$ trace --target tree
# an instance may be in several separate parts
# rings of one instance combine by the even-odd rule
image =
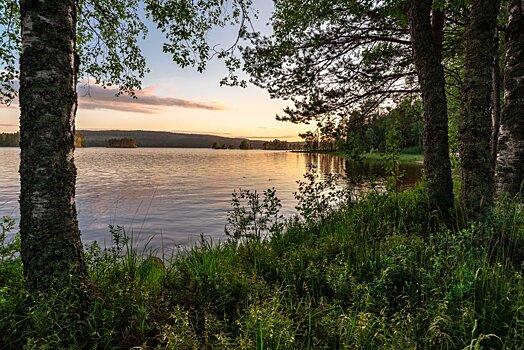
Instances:
[[[379,110],[383,101],[408,94],[416,93],[418,89],[415,82],[416,74],[412,61],[409,34],[402,11],[402,7],[392,1],[381,2],[373,1],[331,1],[325,0],[303,3],[292,0],[276,1],[272,22],[274,33],[268,37],[257,34],[247,35],[251,45],[243,49],[244,68],[254,84],[267,90],[273,98],[289,99],[292,103],[277,119],[299,123],[306,123],[351,115],[354,109],[360,110],[357,120],[352,120],[348,123],[356,123]]]
[[[496,188],[499,193],[506,193],[513,196],[521,193],[524,177],[524,49],[524,0],[510,0],[508,6],[509,20],[506,35],[506,42],[504,78],[504,102],[501,114],[501,120],[500,135],[498,139],[498,157],[496,167]]]
[[[76,132],[75,135],[74,147],[77,148],[87,147],[87,141],[85,137],[82,133],[78,132]]]
[[[289,146],[287,141],[282,141],[277,139],[273,139],[275,140],[263,142],[262,149],[267,150],[285,150],[289,149]]]
[[[61,288],[72,283],[82,289],[82,285],[87,285],[87,275],[76,215],[75,196],[75,184],[76,170],[73,159],[74,141],[74,120],[77,104],[76,90],[78,59],[76,55],[76,9],[74,0],[65,1],[60,4],[50,1],[35,1],[22,0],[20,4],[22,45],[23,49],[20,58],[20,103],[21,163],[20,167],[21,187],[20,204],[22,245],[21,252],[28,291],[42,291],[54,286]]]
[[[242,140],[239,146],[239,148],[243,150],[247,150],[252,148],[252,146],[249,141],[250,140],[243,139],[245,140]]]
[[[408,7],[408,14],[413,52],[413,58],[419,79],[424,109],[424,127],[423,131],[424,155],[424,170],[430,210],[438,210],[445,218],[449,218],[449,211],[453,206],[453,197],[450,160],[449,158],[447,100],[446,101],[444,71],[441,59],[441,53],[443,22],[443,14],[438,10],[433,10],[432,17],[432,0],[410,0]]]
[[[146,72],[145,63],[137,45],[137,40],[143,36],[145,27],[137,18],[137,0],[66,0],[59,2],[48,0],[20,0],[0,3],[0,10],[3,14],[0,24],[4,30],[0,34],[3,49],[0,53],[0,66],[2,73],[2,88],[0,92],[4,102],[10,102],[16,95],[14,79],[19,78],[21,164],[20,169],[21,184],[20,205],[21,218],[20,229],[22,243],[21,256],[23,261],[27,289],[31,292],[46,291],[52,288],[61,289],[71,285],[82,294],[87,292],[87,277],[77,220],[75,203],[74,122],[77,103],[76,86],[80,73],[104,85],[115,84],[120,86],[121,91],[130,93],[139,86],[139,80]],[[20,70],[14,66],[20,48]]]
[[[497,47],[494,40],[498,15],[500,8],[500,1],[494,0],[473,0],[471,7],[471,12],[466,22],[464,39],[465,49],[464,102],[460,130],[460,153],[462,178],[461,185],[461,200],[468,214],[474,216],[478,214],[482,207],[488,207],[493,203],[494,177],[491,154],[492,115],[491,115],[493,84],[493,58],[497,52]]]
[[[493,60],[493,71],[492,78],[493,82],[492,87],[492,124],[491,147],[491,157],[493,169],[495,169],[497,159],[498,143],[498,139],[500,127],[501,110],[502,98],[501,100],[502,84],[500,43],[501,38],[500,31],[497,27],[494,39],[495,41],[495,52]]]
[[[447,111],[444,72],[441,58],[444,22],[444,12],[432,8],[433,1],[320,1],[298,5],[295,0],[277,1],[273,21],[274,33],[270,38],[251,34],[252,47],[244,49],[245,68],[255,84],[268,90],[272,97],[290,99],[295,106],[285,109],[285,115],[278,118],[295,122],[325,121],[332,117],[339,118],[350,115],[355,109],[360,111],[354,120],[346,121],[349,126],[380,112],[384,101],[400,100],[403,96],[421,92],[425,110],[424,127],[425,160],[424,167],[429,197],[429,209],[439,211],[446,217],[453,206],[453,197],[447,133]],[[403,14],[403,5],[406,5],[408,17]]]
[[[64,4],[49,0],[20,0],[20,9],[17,0],[0,2],[0,47],[0,94],[3,103],[9,103],[16,95],[15,81],[20,75],[21,135],[21,217],[22,253],[28,289],[32,291],[46,290],[54,286],[61,287],[70,281],[70,267],[74,269],[80,285],[85,284],[85,272],[74,201],[76,171],[74,165],[74,118],[76,110],[76,84],[79,76],[87,77],[87,88],[91,79],[104,86],[118,85],[121,93],[134,94],[134,90],[140,88],[140,80],[148,70],[137,43],[145,37],[146,29],[138,14],[139,0],[67,0]],[[199,70],[203,70],[211,51],[206,39],[207,32],[215,26],[223,26],[229,23],[239,25],[239,35],[243,32],[250,0],[233,0],[234,11],[228,12],[222,0],[202,1],[192,3],[182,0],[145,0],[145,4],[150,15],[166,33],[170,41],[164,45],[164,50],[173,54],[174,61],[183,66],[197,64]],[[225,61],[231,69],[235,68],[237,60],[232,57]],[[20,73],[16,66],[17,54],[22,47]],[[45,20],[50,20],[52,30],[46,31]],[[223,50],[219,55],[227,59],[228,50]],[[22,40],[17,32],[20,27]]]
[[[213,0],[199,1],[177,0],[145,0],[146,10],[159,29],[165,33],[167,41],[163,45],[163,51],[172,55],[173,60],[182,67],[195,66],[200,73],[205,69],[209,59],[216,56],[224,61],[229,71],[229,75],[222,80],[221,84],[246,86],[245,81],[239,79],[235,72],[240,68],[240,60],[235,54],[239,41],[247,32],[248,26],[252,26],[250,18],[250,11],[252,11],[252,0]],[[211,45],[208,40],[208,33],[215,27],[234,27],[238,34],[237,38],[230,46],[225,48],[221,45]]]
[[[304,133],[299,134],[299,135],[304,141],[304,148],[307,150],[319,150],[319,139],[318,128],[317,130],[314,134],[312,131],[308,131]]]

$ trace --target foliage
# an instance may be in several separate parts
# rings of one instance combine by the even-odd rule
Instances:
[[[295,122],[321,121],[329,117],[338,118],[351,115],[352,110],[360,109],[364,118],[377,111],[384,100],[412,93],[417,90],[411,59],[410,39],[402,9],[402,3],[398,1],[332,1],[298,2],[293,0],[275,2],[275,11],[272,18],[273,34],[267,37],[256,34],[247,36],[251,44],[243,50],[244,68],[255,84],[267,90],[273,98],[290,99],[294,106],[286,109],[280,119]]]
[[[308,164],[306,173],[304,177],[306,181],[297,181],[298,185],[298,192],[293,193],[298,202],[296,208],[298,212],[306,222],[311,223],[319,222],[329,215],[333,210],[351,201],[352,194],[349,188],[345,187],[339,185],[339,176],[335,174],[323,174],[322,178],[317,166],[312,164]]]
[[[0,260],[11,260],[16,258],[16,252],[20,249],[20,245],[19,236],[17,235],[8,240],[8,233],[14,230],[15,225],[15,221],[8,217],[3,216],[0,221]]]
[[[385,166],[387,175],[386,184],[386,188],[387,190],[396,194],[399,192],[399,186],[401,181],[404,174],[400,169],[400,163],[399,159],[400,149],[400,145],[401,139],[398,123],[395,119],[389,127],[386,133],[386,151],[384,155],[386,161]]]
[[[0,104],[9,104],[16,95],[17,89],[14,82],[19,76],[19,72],[17,68],[17,60],[20,48],[19,22],[18,18],[19,8],[18,1],[2,1],[0,4]]]
[[[157,25],[160,30],[165,33],[167,41],[163,46],[164,52],[171,54],[174,61],[182,67],[191,66],[196,66],[198,71],[202,72],[205,68],[208,60],[215,55],[224,60],[230,74],[221,83],[237,84],[246,87],[246,82],[242,80],[236,75],[236,71],[240,68],[241,62],[235,54],[239,40],[245,35],[251,25],[250,14],[256,17],[256,12],[252,8],[252,0],[233,0],[229,1],[219,0],[200,0],[196,1],[178,0],[145,0],[146,8],[151,18]],[[218,27],[234,27],[238,35],[235,42],[231,43],[231,46],[224,48],[218,45],[214,46],[208,41],[208,35],[211,30]]]
[[[131,246],[123,228],[112,227],[114,246],[102,250],[97,244],[86,248],[91,281],[96,285],[92,307],[84,317],[75,316],[76,306],[68,303],[67,296],[57,292],[38,299],[28,311],[24,309],[24,289],[20,259],[16,257],[0,292],[0,348],[117,348],[242,349],[265,348],[431,349],[472,348],[518,349],[524,340],[524,282],[522,272],[524,260],[524,216],[520,204],[502,199],[489,217],[452,231],[443,228],[431,235],[424,234],[428,220],[423,186],[398,194],[400,220],[393,214],[398,201],[390,194],[372,194],[327,215],[316,225],[291,221],[269,240],[261,240],[257,245],[234,242],[213,245],[208,242],[178,254],[166,267],[148,255],[142,256]],[[23,326],[29,321],[38,326],[31,329]],[[0,260],[0,268],[6,268],[6,260]]]
[[[282,141],[277,139],[273,139],[275,140],[263,142],[262,149],[267,150],[288,150],[290,146],[287,141]]]
[[[87,147],[87,141],[85,137],[81,132],[77,131],[75,131],[75,137],[74,142],[75,148],[78,148]]]
[[[23,313],[22,306],[22,302],[24,295],[24,281],[21,260],[19,253],[20,251],[20,238],[18,234],[12,235],[15,224],[14,220],[3,216],[0,220],[0,338],[7,338],[6,335],[7,330],[14,332],[20,327],[19,323]],[[4,348],[8,340],[0,340],[0,348]]]
[[[141,80],[148,71],[145,60],[138,44],[140,40],[145,38],[147,31],[146,25],[142,21],[139,12],[140,0],[78,0],[77,5],[77,53],[80,59],[79,74],[85,93],[89,93],[90,78],[104,86],[118,85],[120,91],[135,96],[133,91],[141,87]],[[16,97],[18,87],[16,81],[19,77],[18,60],[21,48],[19,5],[19,1],[14,0],[0,2],[0,103],[9,103]]]
[[[145,39],[147,32],[147,28],[140,14],[141,1],[137,0],[78,0],[77,5],[78,22],[77,29],[77,52],[80,58],[79,76],[87,79],[94,78],[95,82],[107,86],[117,85],[121,92],[134,96],[134,91],[141,88],[141,80],[148,71],[145,60],[139,46],[139,41]],[[89,80],[84,80],[85,88],[89,88]]]
[[[252,148],[252,146],[249,141],[250,140],[242,140],[239,145],[239,149],[247,150]]]
[[[422,133],[423,119],[422,104],[419,98],[406,97],[396,102],[395,106],[379,113],[373,113],[364,119],[362,110],[355,110],[348,116],[340,117],[336,120],[332,118],[326,118],[324,122],[318,122],[316,132],[309,131],[299,135],[305,140],[305,150],[337,150],[353,156],[366,152],[386,152],[386,139],[391,125],[395,124],[397,129],[400,152],[408,152],[422,154]]]
[[[243,238],[254,239],[258,240],[271,237],[275,232],[279,232],[282,228],[283,222],[283,216],[279,214],[281,203],[276,194],[276,190],[273,188],[263,191],[261,200],[260,195],[257,191],[245,190],[234,191],[232,195],[232,199],[231,203],[232,209],[227,212],[227,219],[228,223],[225,228],[226,235],[237,240]]]

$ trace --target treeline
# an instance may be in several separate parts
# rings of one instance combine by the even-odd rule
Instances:
[[[178,148],[207,148],[211,147],[215,141],[221,146],[226,144],[225,148],[229,147],[238,148],[243,139],[241,138],[232,138],[213,135],[197,134],[188,134],[158,131],[128,130],[106,130],[100,131],[80,130],[86,141],[88,147],[105,147],[108,140],[114,138],[133,138],[140,147],[155,147]],[[250,144],[255,148],[261,148],[264,141],[249,140]]]
[[[0,133],[0,147],[20,147],[20,132],[14,133]],[[77,132],[75,135],[75,148],[87,147],[87,141],[83,135],[83,134]]]
[[[360,111],[356,111],[344,117],[336,119],[328,119],[324,122],[317,124],[317,130],[299,134],[304,140],[303,148],[307,150],[322,150],[333,151],[338,150],[353,153],[378,152],[385,152],[388,138],[393,132],[398,139],[399,148],[408,153],[423,153],[423,141],[422,137],[423,123],[423,111],[420,99],[408,97],[399,102],[395,107],[366,116]]]
[[[75,148],[80,148],[87,147],[87,141],[82,133],[78,132],[76,132],[75,135]]]
[[[135,140],[131,138],[127,138],[123,137],[125,138],[114,138],[107,140],[107,142],[106,147],[111,148],[136,148],[137,146],[136,140]]]
[[[282,141],[277,139],[273,139],[275,140],[264,142],[264,143],[262,147],[265,150],[285,150],[289,149],[289,146],[287,141]]]
[[[217,141],[213,142],[213,143],[211,147],[213,149],[240,149],[244,150],[255,149],[260,149],[260,145],[259,143],[255,144],[252,144],[249,140],[245,139],[242,139],[238,145],[234,144],[221,144],[221,143]]]
[[[267,141],[262,145],[262,149],[267,150],[303,150],[305,146],[305,142],[290,142],[277,139],[275,139],[271,141]]]
[[[241,141],[238,147],[234,144],[222,144],[217,141],[213,142],[212,147],[214,149],[245,149],[243,150],[252,149],[275,150],[301,150],[305,149],[305,142],[290,142],[282,140],[276,139],[269,141],[265,141],[260,146],[260,141],[256,141],[256,144],[246,139]]]
[[[17,133],[0,133],[0,147],[18,147],[20,143],[20,135],[17,131]]]
[[[221,144],[220,142],[216,141],[212,144],[211,148],[214,149],[235,149],[238,147],[234,144]]]

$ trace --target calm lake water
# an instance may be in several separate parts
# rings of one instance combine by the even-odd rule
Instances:
[[[187,149],[164,149],[148,148],[126,149],[86,148],[76,150],[75,158],[78,170],[76,199],[82,239],[86,244],[94,241],[110,243],[108,225],[122,225],[133,237],[139,246],[168,249],[174,246],[191,244],[203,233],[215,240],[223,239],[227,211],[230,207],[231,194],[236,188],[249,189],[261,191],[272,187],[276,188],[278,197],[282,200],[282,213],[292,215],[296,204],[293,194],[297,189],[296,181],[302,179],[308,163],[317,165],[320,173],[336,173],[348,177],[362,177],[359,187],[362,191],[369,190],[369,177],[380,187],[385,173],[382,165],[376,161],[357,165],[335,155],[296,153],[283,151]],[[18,219],[19,174],[19,148],[0,148],[0,216],[6,215]],[[404,186],[411,186],[419,180],[421,164],[407,164],[402,167],[405,171]]]

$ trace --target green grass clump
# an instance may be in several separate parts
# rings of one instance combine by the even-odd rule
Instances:
[[[501,200],[489,215],[481,221],[450,229],[443,226],[435,231],[435,218],[427,217],[424,189],[418,188],[398,194],[371,194],[358,202],[353,202],[315,223],[289,222],[270,239],[253,239],[214,245],[204,240],[199,245],[179,254],[164,266],[155,258],[140,255],[130,246],[121,227],[112,229],[115,245],[105,250],[93,244],[86,252],[93,289],[90,309],[80,316],[76,311],[75,304],[62,292],[28,301],[24,291],[20,260],[16,254],[4,255],[0,261],[0,348],[87,348],[257,349],[521,349],[524,342],[524,217],[520,204]]]

